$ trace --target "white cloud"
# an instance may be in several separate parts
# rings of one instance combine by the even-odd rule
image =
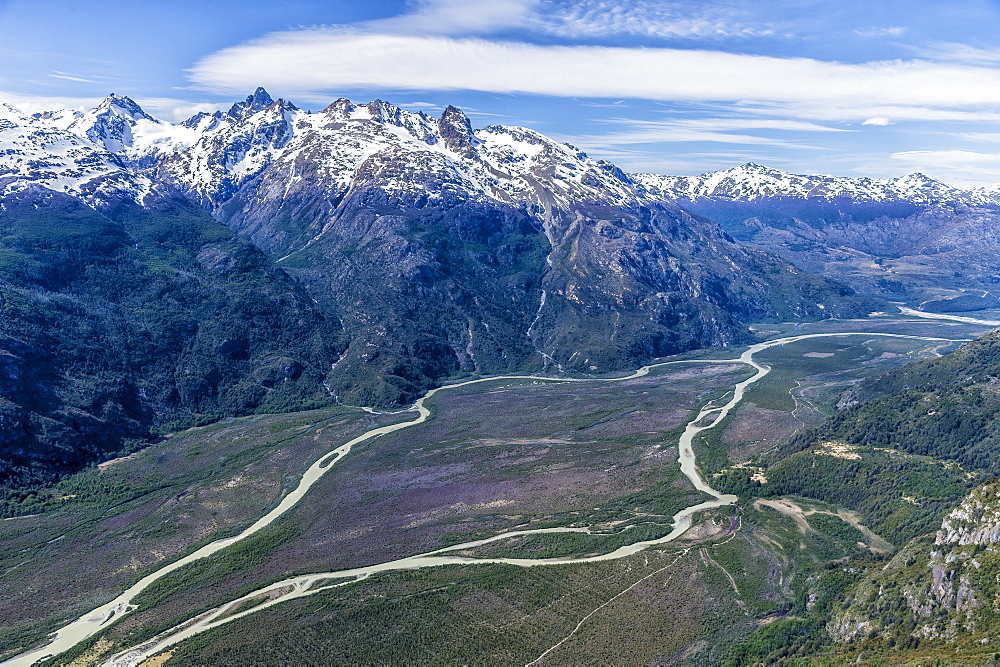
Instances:
[[[787,117],[808,119],[818,121],[862,121],[873,118],[888,118],[896,121],[935,122],[988,123],[1000,122],[1000,112],[985,109],[968,110],[912,106],[904,104],[871,106],[864,99],[845,99],[837,103],[828,104],[803,102],[777,103],[737,103],[737,107],[742,113],[773,115],[780,114]]]
[[[155,98],[151,99],[143,98],[138,101],[145,111],[153,116],[174,122],[183,121],[200,112],[211,113],[227,109],[232,105],[228,103],[191,103],[169,98]]]
[[[747,133],[748,130],[782,131],[787,132],[837,132],[850,131],[796,120],[752,118],[709,118],[675,119],[664,121],[649,121],[625,119],[607,119],[600,122],[623,127],[623,129],[601,134],[579,135],[552,135],[557,139],[567,142],[588,152],[609,159],[613,157],[621,161],[623,165],[633,168],[635,161],[632,156],[643,153],[627,147],[638,145],[704,142],[732,145],[763,146],[799,149],[815,148],[798,141]]]
[[[976,142],[1000,143],[1000,132],[967,132],[963,133],[950,133],[950,136]]]
[[[570,137],[554,134],[553,136],[579,147],[587,152],[597,149],[607,150],[614,147],[635,144],[674,143],[683,142],[706,142],[749,145],[764,145],[791,148],[809,148],[811,147],[785,140],[776,139],[747,134],[711,131],[678,127],[677,128],[639,129],[633,131],[591,135],[579,135]]]
[[[89,83],[100,83],[96,79],[86,78],[81,75],[76,75],[69,73],[56,70],[52,70],[48,77],[78,82]]]
[[[30,95],[0,90],[0,102],[5,102],[27,113],[35,113],[54,110],[69,109],[84,111],[94,108],[102,102],[105,97],[66,97]],[[155,117],[177,122],[188,118],[201,111],[210,112],[223,109],[228,109],[231,103],[194,103],[187,100],[172,98],[143,98],[136,100],[145,111]]]
[[[807,122],[795,120],[752,118],[694,118],[653,121],[622,119],[603,119],[598,122],[621,126],[626,129],[607,133],[572,137],[570,142],[585,148],[599,147],[605,149],[617,146],[670,142],[712,142],[730,144],[766,145],[799,148],[808,147],[793,141],[736,132],[755,130],[794,132],[837,132],[850,131]]]
[[[103,97],[76,97],[28,95],[9,91],[0,91],[0,102],[7,103],[27,113],[35,113],[63,109],[86,110],[98,105],[102,101]]]
[[[581,100],[575,100],[579,105],[596,108],[610,108],[619,109],[628,108],[629,105],[623,100],[619,100],[611,103],[604,103]]]
[[[406,12],[394,17],[352,24],[353,28],[372,33],[416,35],[481,35],[495,33],[512,28],[524,28],[538,33],[568,37],[602,37],[625,34],[664,38],[709,39],[775,35],[775,27],[760,18],[761,12],[739,0],[703,0],[696,2],[675,0],[416,0]]]
[[[1000,49],[994,48],[990,49],[971,46],[967,44],[948,42],[937,42],[917,47],[911,47],[910,50],[918,56],[932,60],[978,65],[992,65],[1000,63]]]
[[[617,123],[649,128],[668,127],[677,127],[704,130],[736,130],[757,129],[799,132],[844,132],[849,130],[798,120],[780,119],[733,117],[723,117],[719,118],[685,118],[661,121],[641,121],[622,119],[609,119],[601,122]]]
[[[428,102],[416,101],[414,102],[401,102],[397,104],[399,107],[419,111],[425,110],[428,111],[443,111],[445,107],[439,104]]]
[[[891,124],[891,119],[881,116],[876,116],[874,117],[870,117],[863,121],[861,125],[880,126],[887,126]]]
[[[727,53],[718,51],[653,48],[619,48],[588,46],[542,46],[512,42],[380,34],[340,28],[317,28],[274,33],[246,44],[224,49],[201,60],[190,72],[193,82],[212,90],[241,91],[260,85],[304,91],[371,88],[390,90],[473,90],[500,93],[531,93],[556,96],[634,98],[679,101],[752,101],[777,104],[804,104],[851,109],[862,99],[866,106],[895,106],[949,110],[1000,104],[1000,70],[922,61],[886,61],[855,64]],[[887,114],[867,113],[856,120]]]

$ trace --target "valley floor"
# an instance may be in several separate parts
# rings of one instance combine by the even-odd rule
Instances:
[[[76,475],[54,488],[34,516],[13,517],[1,523],[0,649],[11,664],[25,664],[54,653],[58,664],[138,664],[157,653],[170,664],[235,662],[501,664],[714,663],[726,660],[732,646],[755,630],[787,617],[807,578],[833,563],[885,556],[898,542],[862,513],[804,497],[758,498],[753,502],[714,490],[796,432],[832,414],[845,391],[873,373],[948,351],[987,330],[977,323],[876,316],[865,320],[760,326],[763,341],[748,350],[714,350],[648,367],[622,379],[491,378],[431,391],[411,412],[382,415],[343,409],[248,418],[182,432],[131,457]],[[869,453],[829,447],[812,455],[825,466],[855,463]],[[62,627],[54,643],[44,637]]]

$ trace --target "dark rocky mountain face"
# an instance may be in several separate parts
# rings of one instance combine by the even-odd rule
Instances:
[[[806,270],[837,279],[861,292],[918,305],[923,302],[960,297],[966,291],[981,294],[1000,285],[1000,212],[988,208],[950,207],[921,208],[902,202],[870,205],[796,202],[798,211],[784,216],[777,212],[788,209],[789,202],[766,200],[752,204],[679,202],[682,206],[718,221],[726,229],[746,242],[778,254]],[[992,306],[985,302],[980,308]]]
[[[522,209],[479,199],[448,198],[429,210],[416,199],[389,199],[379,186],[349,192],[336,219],[320,238],[282,264],[309,285],[313,294],[328,294],[352,335],[352,346],[330,374],[330,386],[351,402],[410,399],[440,377],[460,372],[490,373],[543,368],[598,373],[638,366],[653,358],[700,347],[748,342],[752,338],[742,322],[766,319],[803,319],[831,315],[862,316],[876,306],[761,251],[743,249],[708,223],[676,210],[579,208],[565,213],[565,228],[550,241],[542,223]],[[374,380],[382,387],[373,393],[363,390]],[[787,292],[799,298],[775,298]]]
[[[317,114],[292,113],[280,99],[259,113],[204,137],[188,150],[162,157],[158,174],[210,207],[230,228],[278,256],[286,269],[304,280],[317,300],[334,305],[353,341],[327,380],[339,398],[352,403],[409,401],[441,377],[464,372],[488,373],[549,367],[580,372],[604,372],[636,366],[652,358],[700,347],[749,341],[748,320],[862,315],[878,307],[841,286],[807,274],[765,252],[744,248],[710,222],[663,201],[644,199],[630,178],[616,168],[526,129],[494,127],[474,132],[463,112],[449,106],[438,120],[378,101],[362,106],[341,99]]]

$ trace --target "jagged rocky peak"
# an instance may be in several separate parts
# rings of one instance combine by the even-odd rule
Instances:
[[[936,534],[936,545],[986,545],[1000,542],[1000,482],[992,482],[976,489],[954,510],[943,520],[941,529]]]
[[[244,100],[233,105],[228,112],[228,115],[237,119],[242,119],[254,114],[272,105],[275,102],[263,87],[258,87],[255,91]]]
[[[349,117],[355,106],[348,98],[339,98],[323,109],[320,113],[335,120],[343,120]]]
[[[446,147],[457,154],[469,157],[474,153],[474,146],[477,141],[469,119],[461,110],[449,104],[438,121],[439,132]]]
[[[208,131],[216,128],[226,117],[222,112],[218,111],[211,114],[204,112],[199,112],[180,123],[181,126],[190,129],[200,129],[203,131]]]
[[[428,145],[438,144],[439,139],[434,121],[423,112],[411,112],[385,101],[377,99],[364,104],[357,104],[345,98],[340,98],[323,109],[319,115],[330,123],[323,129],[334,130],[343,127],[343,123],[375,123],[404,129],[415,139]]]
[[[400,108],[388,102],[378,99],[376,99],[363,106],[368,110],[371,120],[382,123],[388,123],[396,125],[400,124],[403,112]]]

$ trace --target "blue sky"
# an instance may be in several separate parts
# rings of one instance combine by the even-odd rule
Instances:
[[[920,171],[956,186],[1000,182],[1000,2],[983,0],[921,1],[792,0],[774,3],[743,0],[384,0],[157,2],[114,0],[0,0],[0,99],[31,108],[52,104],[87,105],[111,92],[132,96],[153,114],[175,121],[201,109],[226,106],[259,85],[306,108],[319,109],[341,95],[361,102],[381,97],[407,108],[435,113],[449,103],[465,108],[477,127],[497,123],[530,126],[632,170],[692,175],[754,161],[795,172],[884,177]]]

